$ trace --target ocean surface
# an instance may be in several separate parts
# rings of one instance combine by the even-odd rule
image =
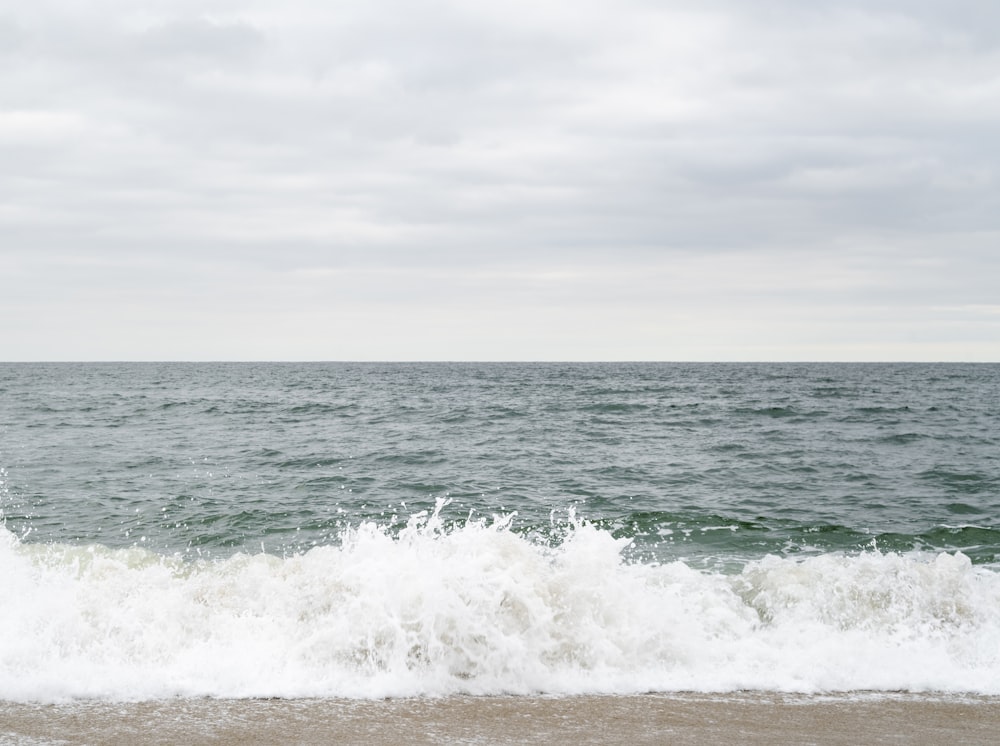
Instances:
[[[382,697],[513,694],[625,694],[643,692],[929,692],[1000,695],[1000,364],[730,364],[0,363],[0,699],[29,702],[177,697]]]

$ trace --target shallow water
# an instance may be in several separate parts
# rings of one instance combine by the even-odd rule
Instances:
[[[169,700],[127,704],[87,702],[64,705],[15,705],[0,703],[0,742],[23,746],[42,744],[171,744],[182,743],[245,744],[249,743],[344,744],[605,744],[609,743],[658,744],[674,742],[689,744],[841,744],[876,743],[923,744],[994,744],[1000,721],[1000,701],[987,698],[953,698],[855,694],[823,698],[741,693],[722,696],[693,695],[544,698],[506,697],[362,701],[342,700]]]

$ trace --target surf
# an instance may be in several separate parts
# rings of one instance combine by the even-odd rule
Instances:
[[[653,691],[729,692],[743,690],[798,692],[886,691],[1000,693],[1000,575],[958,553],[830,553],[797,558],[768,556],[728,573],[692,567],[684,562],[639,562],[626,553],[630,541],[575,517],[557,542],[541,542],[514,531],[514,514],[446,523],[437,509],[416,513],[401,531],[371,520],[343,529],[338,541],[284,557],[262,552],[201,560],[134,547],[30,543],[0,528],[0,563],[7,589],[0,607],[0,699],[51,702],[88,698],[131,700],[170,697],[381,697],[516,694],[624,694]]]

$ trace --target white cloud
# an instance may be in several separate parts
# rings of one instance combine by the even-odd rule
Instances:
[[[1000,220],[995,133],[1000,115],[1000,15],[972,2],[698,2],[371,3],[97,2],[87,6],[42,0],[0,15],[0,158],[0,265],[19,285],[0,299],[0,334],[7,357],[434,357],[844,358],[882,348],[903,356],[997,358],[993,318],[942,316],[941,307],[994,305]],[[162,332],[168,344],[149,344],[132,327],[143,322]],[[324,343],[330,324],[340,330],[335,350]],[[934,329],[923,348],[914,329]]]

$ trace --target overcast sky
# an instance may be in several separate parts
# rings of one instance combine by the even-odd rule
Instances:
[[[508,0],[488,3],[471,0],[215,0],[8,0],[0,15],[0,360],[184,359],[374,360],[1000,360],[1000,4],[992,0],[691,0]]]

